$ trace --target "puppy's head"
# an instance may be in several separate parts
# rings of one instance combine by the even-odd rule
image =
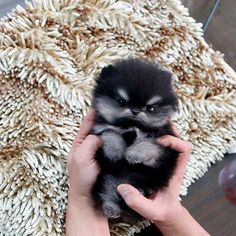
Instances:
[[[93,103],[99,115],[105,119],[110,124],[115,125],[119,125],[123,123],[128,123],[153,128],[157,128],[166,124],[177,108],[177,97],[172,86],[172,74],[162,69],[159,65],[146,60],[138,59],[129,59],[125,60],[119,61],[114,64],[104,67],[97,80],[97,84],[94,90],[94,96]]]

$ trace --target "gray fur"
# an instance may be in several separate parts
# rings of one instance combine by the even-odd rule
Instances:
[[[112,124],[116,119],[125,117],[130,118],[134,116],[129,108],[122,108],[118,105],[116,101],[108,97],[104,96],[97,99],[96,98],[96,103],[97,109],[103,117],[105,119]],[[155,128],[161,127],[168,123],[170,117],[174,112],[173,108],[170,106],[162,106],[160,110],[157,115],[154,116],[146,113],[147,112],[141,111],[136,117],[136,118],[147,124],[152,127]],[[158,96],[157,96],[152,99],[158,100]]]
[[[97,98],[95,101],[97,109],[97,111],[101,114],[104,119],[110,123],[113,123],[115,119],[123,117],[131,117],[132,115],[130,109],[125,108],[121,108],[118,103],[114,100],[106,96],[104,96]]]
[[[98,135],[105,131],[112,130],[118,133],[121,133],[126,130],[123,129],[112,125],[104,124],[106,125],[102,124],[97,124],[95,125],[94,125],[93,129],[93,133]]]
[[[151,125],[149,126],[154,127],[156,128],[161,127],[167,124],[168,123],[171,116],[174,112],[173,108],[170,106],[163,106],[158,113],[159,114],[154,116],[144,113],[146,112],[140,112],[137,118],[141,120],[145,123]]]
[[[149,105],[155,104],[155,103],[160,101],[162,99],[161,96],[155,95],[157,96],[152,97],[147,103]]]
[[[118,93],[120,96],[122,98],[127,101],[129,101],[129,97],[127,93],[124,89],[120,88],[118,88]]]
[[[117,193],[117,186],[122,182],[115,178],[111,175],[106,175],[104,178],[103,192],[101,195],[104,201],[102,206],[104,214],[109,218],[117,218],[121,216],[121,209],[119,205],[120,197]]]
[[[158,165],[158,159],[162,153],[160,146],[154,143],[147,139],[146,140],[138,141],[137,141],[126,149],[125,156],[126,160],[133,164],[140,163],[141,163],[148,166],[155,167]]]
[[[103,148],[105,156],[111,160],[114,161],[120,160],[124,155],[124,153],[126,148],[126,144],[123,138],[119,133],[113,132],[109,130],[110,131],[103,132],[101,136],[101,137],[103,141]]]
[[[139,141],[147,139],[148,134],[144,132],[138,128],[136,127],[135,129],[137,137],[136,136],[136,141]]]
[[[102,97],[97,98],[96,102],[97,110],[108,122],[113,122],[115,118],[116,120],[117,114],[118,114],[122,111],[121,110],[115,103],[115,101],[114,101],[108,97],[104,96]]]
[[[119,218],[121,215],[121,209],[118,204],[117,204],[113,201],[104,201],[102,206],[104,214],[109,218]]]

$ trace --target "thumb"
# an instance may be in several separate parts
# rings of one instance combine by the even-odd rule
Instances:
[[[128,206],[145,218],[151,220],[153,220],[155,217],[155,213],[152,200],[148,199],[141,194],[138,190],[132,186],[128,184],[122,184],[117,187],[117,189],[118,191]]]

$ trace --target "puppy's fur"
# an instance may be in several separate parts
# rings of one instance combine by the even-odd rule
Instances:
[[[96,114],[94,126],[91,133],[101,136],[103,143],[103,147],[98,150],[96,155],[96,159],[101,167],[101,171],[93,188],[92,194],[97,206],[101,209],[106,216],[110,218],[121,218],[126,222],[134,222],[141,217],[127,206],[117,191],[117,186],[122,183],[128,183],[136,187],[144,196],[148,196],[154,192],[168,185],[168,182],[176,165],[177,155],[176,151],[169,148],[165,148],[159,145],[155,141],[156,138],[166,134],[174,135],[169,122],[172,115],[177,110],[177,97],[172,87],[172,74],[162,69],[159,65],[140,59],[128,59],[119,61],[104,68],[98,77],[93,96],[93,106],[96,110]]]

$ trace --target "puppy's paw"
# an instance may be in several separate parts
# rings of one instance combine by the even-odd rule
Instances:
[[[113,132],[106,132],[102,134],[103,146],[104,153],[106,157],[113,161],[117,161],[121,159],[124,155],[124,152],[126,148],[126,144],[121,135]]]
[[[149,141],[141,141],[143,142],[139,142],[135,143],[126,149],[125,156],[125,158],[129,163],[134,164],[141,163],[148,166],[152,167],[156,167],[158,164],[158,160],[161,154],[161,150],[159,146]]]
[[[103,203],[103,206],[102,206],[104,214],[109,218],[119,218],[121,215],[121,208],[115,203],[111,201],[110,201]]]
[[[135,212],[133,211],[127,211],[125,212],[123,213],[125,214],[122,214],[121,218],[123,222],[127,223],[133,225],[131,224],[135,224],[139,221],[144,220],[144,218]]]

